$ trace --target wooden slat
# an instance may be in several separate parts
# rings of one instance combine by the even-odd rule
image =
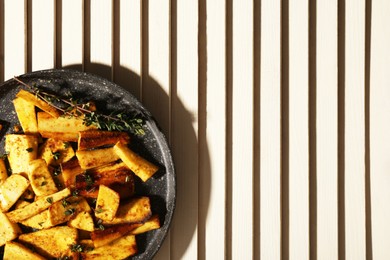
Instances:
[[[290,229],[289,234],[289,251],[290,259],[309,259],[309,197],[308,182],[309,178],[308,171],[309,160],[308,141],[308,17],[308,1],[296,1],[294,0],[289,2],[289,104],[289,206],[289,225]]]
[[[119,15],[119,50],[117,50],[119,59],[116,64],[114,78],[116,83],[127,88],[139,99],[141,91],[140,86],[141,60],[141,0],[119,0],[119,14],[114,15]]]
[[[232,8],[233,12],[232,24],[233,34],[232,44],[233,48],[232,103],[232,190],[232,225],[231,230],[232,248],[231,259],[252,259],[253,253],[253,244],[246,241],[252,241],[253,235],[253,1],[242,1],[234,0]]]
[[[142,68],[140,72],[142,76],[141,83],[141,91],[140,96],[143,103],[150,111],[156,119],[166,136],[170,138],[170,100],[169,96],[170,92],[170,50],[169,46],[170,38],[170,34],[169,1],[150,0],[147,5],[143,2],[142,25],[143,34],[142,41],[142,47],[136,44],[138,40],[137,29],[139,25],[134,18],[128,23],[133,23],[130,28],[133,30],[127,33],[132,33],[133,39],[128,39],[129,46],[134,46],[127,49],[132,51],[127,53],[134,56],[128,57],[127,62],[137,70],[140,62],[136,53],[138,48],[142,48]],[[162,247],[154,259],[170,259],[170,235],[168,235]],[[133,12],[137,12],[138,4],[133,3]],[[129,15],[124,13],[125,17]],[[122,61],[126,62],[126,58]]]
[[[372,1],[372,22],[371,26],[372,30],[371,41],[371,68],[370,73],[371,77],[370,86],[370,138],[371,146],[370,150],[371,168],[371,199],[372,217],[371,221],[372,229],[372,259],[390,259],[390,251],[388,241],[390,241],[390,206],[388,202],[390,197],[389,152],[388,154],[390,139],[390,126],[388,116],[388,111],[390,111],[390,79],[389,75],[390,59],[390,37],[390,27],[386,25],[390,23],[389,11],[390,13],[390,2],[385,0]]]
[[[65,66],[77,65],[80,69],[83,61],[83,10],[82,8],[83,4],[83,0],[67,0],[62,2],[62,45],[62,66],[67,67]]]
[[[345,249],[346,259],[365,259],[366,253],[365,234],[365,131],[364,89],[365,61],[365,0],[346,0],[345,12],[346,33],[345,38],[345,241]]]
[[[40,0],[36,1],[32,1],[32,58],[31,62],[33,71],[45,69],[49,69],[54,67],[54,1],[50,0]]]
[[[317,37],[316,41],[317,47],[316,67],[317,91],[316,95],[317,109],[317,120],[316,124],[317,134],[317,209],[317,254],[318,260],[333,259],[338,259],[338,218],[337,199],[338,153],[337,132],[338,127],[337,120],[338,115],[337,102],[338,88],[337,75],[337,0],[331,1],[317,1]]]
[[[185,2],[181,1],[174,1],[174,14],[175,18],[172,38],[174,45],[172,49],[172,114],[172,148],[178,174],[177,191],[177,205],[174,219],[171,231],[171,259],[197,259],[198,243],[197,245],[198,230],[197,226],[198,220],[198,145],[197,141],[198,129],[198,35],[198,1]]]
[[[169,128],[169,99],[168,95],[170,94],[170,75],[169,64],[170,60],[169,41],[169,1],[164,1],[155,0],[153,1],[149,1],[148,12],[148,24],[143,24],[143,26],[148,26],[147,31],[147,38],[142,42],[143,54],[149,59],[143,60],[142,71],[142,89],[141,98],[144,104],[149,108],[151,113],[156,117],[165,133],[168,134]]]
[[[95,0],[90,2],[90,60],[91,64],[89,68],[87,66],[86,69],[101,76],[106,78],[111,79],[112,51],[112,0]]]
[[[4,80],[14,77],[12,76],[23,74],[25,71],[25,24],[23,15],[14,15],[18,13],[22,13],[25,7],[24,0],[8,0],[4,2]]]
[[[202,93],[205,97],[206,101],[205,108],[207,112],[207,128],[205,130],[207,141],[207,147],[203,147],[205,151],[200,154],[202,161],[200,172],[202,176],[199,186],[201,190],[200,193],[202,200],[199,202],[202,208],[204,222],[198,222],[206,225],[203,227],[205,235],[204,240],[199,242],[205,245],[205,252],[201,254],[206,259],[223,259],[225,254],[225,207],[226,203],[225,192],[226,181],[225,177],[226,167],[225,159],[226,151],[226,75],[225,68],[226,42],[225,0],[219,0],[217,1],[207,1],[206,9],[207,11],[207,66],[202,69],[207,70],[207,86],[206,93]]]
[[[267,37],[261,37],[261,95],[260,124],[261,128],[260,155],[260,172],[261,176],[260,183],[260,223],[260,247],[261,259],[280,259],[281,237],[280,212],[280,181],[281,143],[280,139],[281,127],[281,112],[280,108],[281,92],[281,55],[280,51],[281,23],[281,6],[279,1],[267,0],[269,1],[262,1],[261,12],[261,35],[267,35]]]

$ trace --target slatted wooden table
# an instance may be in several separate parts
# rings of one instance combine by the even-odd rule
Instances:
[[[32,70],[67,67],[95,73],[126,87],[152,112],[169,140],[176,165],[178,185],[176,210],[170,232],[155,259],[349,259],[390,259],[390,157],[388,150],[390,141],[390,0],[189,0],[0,0],[0,82]]]

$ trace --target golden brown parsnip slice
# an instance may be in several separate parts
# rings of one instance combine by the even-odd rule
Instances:
[[[67,116],[53,117],[48,114],[44,112],[37,112],[38,129],[39,133],[45,138],[51,138],[64,141],[77,142],[79,137],[79,131],[85,131],[89,130],[96,129],[96,127],[91,125],[87,126],[83,123],[83,119],[80,117],[71,117]]]
[[[61,140],[51,139],[53,138],[48,138],[42,146],[41,146],[38,157],[45,160],[48,165],[52,165],[57,166],[62,163],[64,163],[70,160],[75,154],[75,153],[72,147],[69,142],[65,142]]]
[[[145,222],[140,226],[131,231],[130,234],[137,235],[143,233],[160,228],[160,223],[159,216],[157,215],[153,215]]]
[[[145,182],[151,177],[158,171],[158,167],[145,159],[134,152],[125,144],[119,142],[114,146],[114,150],[118,155],[123,162],[139,177]]]
[[[4,212],[8,211],[18,200],[26,190],[30,184],[30,182],[24,177],[18,174],[14,174],[10,176],[5,180],[5,181],[0,187],[0,209],[3,213]]]
[[[90,232],[94,231],[94,224],[93,219],[90,212],[84,211],[76,214],[76,216],[68,221],[68,226],[81,230],[89,231]]]
[[[108,244],[119,238],[124,236],[128,234],[134,230],[136,228],[141,226],[142,224],[137,223],[135,224],[122,224],[106,228],[103,230],[99,230],[93,231],[90,235],[91,239],[93,242],[95,248],[103,246]]]
[[[100,185],[97,199],[96,203],[95,214],[96,217],[103,220],[104,221],[111,221],[115,216],[119,206],[120,202],[120,197],[118,193],[104,185]]]
[[[128,223],[138,223],[143,222],[150,218],[152,214],[150,200],[148,197],[140,197],[138,198],[133,198],[128,202],[124,204],[119,206],[117,213],[114,219],[110,221],[103,221],[103,224],[108,225],[112,225]]]
[[[29,162],[36,159],[37,157],[38,140],[37,136],[33,135],[15,134],[7,134],[5,142],[5,149],[8,154],[8,159],[11,169],[13,173],[27,173],[29,168]]]
[[[61,112],[46,102],[37,97],[33,94],[29,92],[24,90],[20,90],[15,96],[21,98],[39,108],[49,114],[53,117],[59,117],[61,114]]]
[[[129,135],[125,132],[110,131],[90,130],[92,131],[83,131],[79,133],[78,148],[80,150],[84,150],[96,148],[103,146],[116,144],[117,142],[121,142],[126,144],[129,143],[130,139]]]
[[[0,246],[2,246],[7,242],[13,240],[18,237],[19,234],[21,234],[21,231],[19,227],[16,223],[12,223],[4,213],[0,212]]]
[[[119,157],[114,151],[112,147],[108,148],[101,149],[87,150],[79,150],[75,153],[79,161],[80,166],[84,169],[89,169],[101,166],[115,161],[119,159]]]
[[[133,174],[129,168],[122,162],[119,163],[115,163],[91,169],[87,170],[86,173],[77,175],[75,185],[76,189],[80,191],[80,195],[90,198],[97,198],[98,193],[99,185],[104,185],[110,187],[115,184],[132,184],[132,176]]]
[[[3,260],[22,260],[26,259],[31,260],[44,260],[46,259],[42,256],[34,252],[30,249],[21,244],[16,242],[10,241],[5,244],[4,252],[4,256]]]
[[[24,207],[19,209],[16,209],[10,212],[6,213],[7,216],[11,222],[16,223],[22,221],[31,217],[43,211],[48,208],[54,203],[63,199],[67,197],[71,194],[70,188],[66,188],[54,194],[43,197]]]
[[[85,170],[80,167],[78,160],[75,156],[74,158],[69,161],[64,163],[61,166],[62,170],[62,174],[63,181],[66,187],[72,187],[75,185],[76,181],[76,176],[85,172]]]
[[[18,119],[23,130],[25,134],[37,134],[38,132],[37,122],[34,104],[25,100],[21,98],[17,98],[13,100],[14,107],[18,117]]]
[[[70,227],[64,226],[59,226],[48,229],[45,229],[30,233],[23,234],[19,236],[19,241],[20,241],[33,247],[40,254],[45,257],[50,258],[58,258],[66,256],[74,256],[74,254],[71,250],[71,246],[77,244],[78,238],[78,233],[76,229]]]
[[[46,229],[54,226],[49,222],[49,213],[48,209],[45,210],[31,217],[20,222],[22,224],[25,226],[30,227],[36,229]]]
[[[31,185],[36,196],[44,196],[52,194],[58,191],[58,190],[49,170],[45,160],[41,159],[37,159],[30,162],[28,175]]]
[[[8,178],[8,174],[6,166],[4,160],[0,158],[0,185]]]
[[[109,260],[126,259],[131,256],[137,253],[138,249],[137,248],[136,240],[134,235],[126,235],[104,246],[94,248],[92,240],[82,240],[80,244],[87,248],[86,252],[81,253],[81,258],[84,260],[96,260],[100,259]],[[88,250],[88,248],[92,249],[94,250]]]
[[[77,197],[70,197],[57,202],[50,206],[49,211],[49,221],[51,225],[55,226],[59,224],[61,224],[71,219],[77,215],[80,212],[86,211],[87,212],[91,212],[91,208],[87,202],[83,197],[79,196]]]

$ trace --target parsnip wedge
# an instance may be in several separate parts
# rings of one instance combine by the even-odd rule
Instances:
[[[66,187],[73,187],[75,184],[76,180],[76,176],[86,171],[80,167],[78,160],[75,156],[74,158],[69,161],[62,164],[62,166],[61,164],[63,181]]]
[[[3,213],[4,212],[8,211],[18,200],[26,190],[30,184],[30,182],[24,177],[18,174],[14,174],[9,177],[6,180],[0,187],[0,209]]]
[[[4,256],[3,260],[26,260],[24,259],[33,260],[45,260],[45,258],[38,254],[34,252],[30,249],[21,244],[16,242],[10,241],[5,244],[4,252]]]
[[[115,216],[119,206],[120,201],[120,197],[118,193],[104,185],[100,185],[99,187],[99,191],[96,203],[95,216],[100,219],[108,221],[111,221]]]
[[[107,131],[94,130],[90,131],[83,131],[79,133],[79,135],[78,146],[79,150],[84,150],[96,148],[103,146],[116,144],[117,142],[121,142],[126,144],[129,143],[130,139],[129,134],[125,132]]]
[[[119,142],[114,146],[114,151],[117,153],[120,158],[129,168],[131,170],[139,177],[145,182],[151,177],[158,171],[158,167],[140,156],[131,150],[126,144]]]
[[[21,234],[21,230],[17,224],[16,223],[12,223],[4,213],[0,212],[0,246],[2,246],[7,242],[12,240],[18,237],[19,234]]]
[[[68,221],[68,226],[79,229],[79,230],[83,230],[91,232],[94,231],[94,224],[93,219],[90,212],[84,211],[82,212],[77,213],[75,217]]]
[[[110,227],[107,228],[103,230],[97,230],[92,232],[90,236],[95,248],[103,246],[108,244],[119,238],[124,236],[128,234],[138,227],[139,227],[143,224],[135,223],[137,224],[123,224]]]
[[[101,166],[115,161],[119,159],[119,157],[114,151],[112,147],[108,148],[101,149],[87,150],[79,150],[75,153],[79,161],[80,166],[84,169],[89,169]]]
[[[19,241],[29,245],[36,249],[38,253],[48,258],[58,258],[67,256],[70,257],[76,255],[71,250],[70,246],[77,244],[78,237],[78,233],[76,229],[70,227],[64,226],[60,226],[47,229],[45,229],[30,233],[23,234],[19,236]]]
[[[135,236],[133,235],[127,235],[120,238],[104,246],[99,247],[95,248],[93,246],[93,242],[90,240],[82,240],[81,245],[85,248],[93,250],[85,250],[86,252],[81,253],[81,258],[84,260],[96,260],[100,259],[109,260],[126,259],[131,256],[137,253],[138,251]]]
[[[22,208],[14,210],[10,212],[6,213],[7,216],[11,222],[16,223],[22,221],[31,217],[43,211],[48,208],[54,203],[63,199],[67,197],[71,194],[71,192],[69,188],[65,188],[65,189],[51,195],[45,196]]]
[[[122,162],[118,163],[115,163],[91,169],[88,170],[84,173],[76,176],[76,181],[75,186],[82,196],[92,198],[97,198],[98,193],[99,185],[103,185],[111,187],[116,184],[132,184],[132,178],[133,174],[129,168]],[[129,188],[133,188],[130,185]]]
[[[136,235],[160,228],[160,223],[159,216],[157,215],[153,215],[145,222],[140,226],[134,229],[129,233],[135,235]]]
[[[91,212],[91,209],[89,205],[83,197],[79,196],[77,197],[70,197],[57,202],[50,206],[49,211],[49,220],[50,224],[54,226],[65,222],[70,220],[80,212]]]
[[[7,170],[6,165],[3,159],[0,159],[0,185],[8,178],[8,174]]]
[[[44,112],[37,112],[38,129],[39,133],[45,138],[51,138],[60,140],[64,141],[77,142],[79,137],[79,131],[85,131],[89,130],[96,129],[96,127],[92,125],[88,126],[85,125],[81,117],[69,117],[67,116],[53,117],[48,114]]]
[[[21,98],[39,108],[49,114],[53,117],[57,117],[61,115],[60,111],[55,108],[44,101],[37,97],[33,94],[29,92],[24,90],[20,90],[15,96]]]
[[[45,160],[41,159],[37,159],[30,162],[28,176],[31,183],[31,185],[36,196],[44,196],[52,194],[58,191],[58,190],[52,177]]]
[[[148,197],[138,197],[140,198],[135,198],[124,204],[119,206],[117,213],[114,219],[110,221],[103,221],[103,224],[108,225],[112,225],[130,223],[139,223],[144,222],[149,219],[152,214],[150,200]]]
[[[7,134],[5,142],[5,149],[8,154],[8,159],[11,169],[13,173],[27,173],[29,168],[29,162],[37,158],[37,154],[38,140],[37,136],[32,135],[16,134]]]
[[[38,132],[37,122],[34,104],[25,100],[22,98],[17,98],[13,100],[13,102],[19,121],[24,132],[24,133],[29,134],[37,134]]]
[[[69,161],[75,154],[75,153],[71,145],[67,142],[50,138],[48,138],[42,146],[41,146],[38,157],[44,159],[48,165],[52,165],[57,166],[62,163]]]

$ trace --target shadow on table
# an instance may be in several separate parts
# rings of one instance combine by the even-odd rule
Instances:
[[[86,72],[92,73],[110,79],[113,74],[115,83],[124,88],[131,93],[142,102],[145,107],[149,110],[158,123],[160,128],[167,138],[170,146],[175,166],[177,187],[176,202],[176,207],[171,226],[171,231],[170,248],[166,245],[162,246],[160,254],[155,255],[157,259],[164,259],[164,254],[171,255],[177,259],[181,259],[193,239],[198,242],[198,248],[205,248],[204,225],[206,220],[209,203],[210,191],[211,183],[209,154],[206,140],[199,151],[198,139],[193,127],[194,115],[187,110],[176,94],[176,89],[171,90],[171,96],[168,95],[158,82],[148,75],[143,76],[142,81],[140,76],[127,68],[121,67],[116,68],[112,75],[110,67],[100,64],[89,64],[85,68]],[[78,64],[63,67],[66,69],[82,70],[82,66]],[[202,158],[202,165],[197,164],[200,157]],[[167,237],[165,241],[170,240]]]

